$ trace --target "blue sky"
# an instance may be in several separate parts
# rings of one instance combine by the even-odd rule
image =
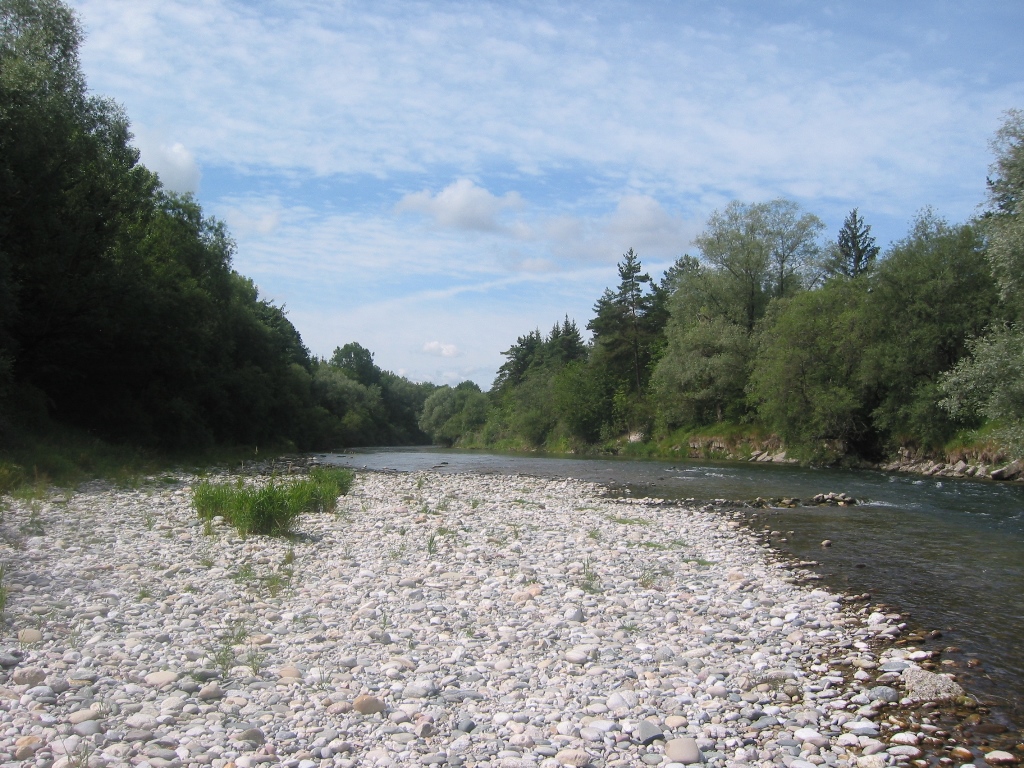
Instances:
[[[416,379],[451,384],[469,377],[487,388],[515,337],[570,316],[583,328],[602,289],[617,282],[615,264],[631,246],[655,276],[686,251],[710,214],[735,199],[751,203],[785,196],[823,219],[832,239],[850,208],[858,207],[882,246],[903,236],[916,212],[927,205],[954,222],[976,214],[991,157],[988,143],[1008,108],[1024,108],[1024,2],[683,2],[360,2],[182,0],[71,0],[86,31],[82,60],[91,88],[125,105],[144,161],[174,190],[194,192],[207,213],[226,221],[238,245],[234,266],[286,309],[313,353],[328,356],[335,347],[354,340],[374,351],[377,364]]]

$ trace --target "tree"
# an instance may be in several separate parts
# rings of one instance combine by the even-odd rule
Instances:
[[[790,201],[779,199],[764,203],[748,205],[733,201],[722,211],[713,213],[704,232],[694,240],[706,264],[729,277],[731,311],[750,334],[765,310],[770,299],[789,296],[803,288],[820,253],[817,237],[825,225],[813,214],[801,213],[798,205]]]
[[[643,391],[649,376],[648,367],[651,361],[656,341],[664,325],[664,314],[658,311],[665,303],[659,288],[643,270],[638,255],[630,248],[618,266],[620,282],[616,292],[607,289],[594,307],[595,316],[586,327],[593,332],[596,361],[615,386],[625,386],[629,392],[638,395]]]
[[[870,452],[871,420],[860,377],[865,341],[863,304],[867,294],[864,281],[831,281],[821,288],[772,303],[759,332],[759,348],[754,360],[748,388],[749,397],[764,424],[780,435],[789,447],[802,448],[816,455],[842,453],[847,451]]]
[[[355,342],[351,342],[341,347],[336,348],[330,360],[331,364],[339,368],[349,376],[364,385],[369,386],[380,383],[381,377],[381,370],[374,364],[372,352]]]
[[[438,388],[426,399],[420,421],[420,427],[437,443],[450,446],[454,444],[461,438],[484,424],[487,414],[487,398],[473,381],[464,381],[455,387],[445,386]]]
[[[963,419],[985,417],[996,424],[996,437],[1016,456],[1024,456],[1024,297],[1024,180],[1024,112],[1011,109],[992,143],[995,157],[988,182],[989,206],[981,222],[989,238],[987,256],[1011,323],[994,322],[984,335],[969,342],[970,358],[959,362],[955,369],[944,376],[939,385],[944,398],[940,404],[955,417]]]
[[[517,386],[522,383],[528,372],[536,362],[545,343],[538,329],[518,338],[515,344],[500,354],[507,358],[506,362],[500,366],[495,380],[492,386],[493,391],[499,392]]]
[[[1024,456],[1024,330],[1018,325],[997,326],[984,336],[969,341],[970,357],[961,361],[955,368],[941,376],[938,389],[946,396],[940,403],[952,416],[969,422],[980,416],[992,421],[996,426],[995,434],[1004,447],[1017,457]]]
[[[983,221],[990,239],[988,256],[995,277],[999,285],[1002,300],[1015,312],[1017,320],[1024,320],[1024,111],[1010,109],[992,144],[995,154],[995,159],[988,182],[989,194],[989,208]]]
[[[858,214],[858,209],[854,208],[846,218],[839,233],[837,241],[832,250],[831,258],[826,262],[826,270],[829,275],[851,278],[864,274],[872,267],[880,250],[875,244],[875,239],[870,234],[870,228]]]
[[[666,427],[704,424],[745,417],[748,408],[745,392],[755,346],[753,334],[771,301],[795,295],[809,282],[820,252],[816,237],[824,226],[817,217],[803,212],[791,201],[778,200],[750,205],[734,202],[710,217],[705,231],[693,241],[701,250],[702,260],[683,255],[665,276],[666,283],[674,290],[668,304],[669,319],[665,331],[665,349],[655,371],[655,388],[658,395],[660,422]]]
[[[892,446],[910,443],[929,448],[941,446],[958,427],[938,405],[943,396],[938,384],[940,374],[954,367],[967,354],[969,338],[979,335],[989,324],[997,307],[997,290],[984,256],[984,240],[978,227],[971,224],[951,225],[927,210],[918,217],[907,237],[893,245],[876,271],[867,278],[870,291],[864,302],[864,333],[868,341],[860,375],[871,400],[873,426]]]

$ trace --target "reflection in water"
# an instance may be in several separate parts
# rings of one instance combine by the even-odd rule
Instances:
[[[867,592],[909,615],[910,625],[940,630],[944,636],[931,645],[938,649],[954,644],[983,662],[974,687],[1021,708],[1019,691],[1024,683],[1024,515],[1024,488],[1002,484],[890,475],[873,471],[815,469],[752,463],[672,462],[511,455],[430,449],[383,449],[330,457],[326,460],[350,466],[405,471],[474,472],[575,478],[627,489],[635,496],[706,500],[748,500],[759,496],[809,499],[820,492],[845,492],[862,501],[856,508],[808,507],[755,511],[756,526],[786,532],[772,543],[801,559],[817,560],[830,583],[853,593]],[[823,539],[833,540],[831,548],[820,547]],[[1020,710],[1014,719],[1024,719]]]

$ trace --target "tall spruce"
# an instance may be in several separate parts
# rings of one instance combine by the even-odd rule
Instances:
[[[853,278],[863,274],[870,270],[878,255],[879,248],[875,243],[875,238],[870,235],[871,227],[865,223],[863,218],[859,216],[858,209],[854,208],[846,218],[839,233],[833,257],[827,269],[831,274]]]
[[[648,376],[648,368],[666,317],[664,309],[665,300],[660,287],[652,281],[650,275],[643,272],[639,257],[631,247],[617,267],[620,281],[617,291],[606,290],[594,307],[595,316],[586,327],[594,334],[595,353],[599,362],[617,387],[624,385],[635,394],[643,392]]]

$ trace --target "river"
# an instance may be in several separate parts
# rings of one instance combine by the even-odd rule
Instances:
[[[793,497],[806,500],[821,492],[844,492],[859,500],[857,506],[750,509],[749,525],[763,535],[772,530],[771,544],[791,557],[819,562],[815,569],[831,587],[849,594],[866,593],[906,615],[909,627],[942,634],[915,645],[940,652],[968,690],[994,706],[1010,728],[1020,729],[1024,721],[1024,487],[971,480],[935,479],[863,470],[816,469],[755,463],[577,458],[418,448],[399,448],[326,455],[329,463],[378,470],[500,473],[578,479],[602,483],[622,493],[670,499],[715,500],[751,500],[757,497]]]

